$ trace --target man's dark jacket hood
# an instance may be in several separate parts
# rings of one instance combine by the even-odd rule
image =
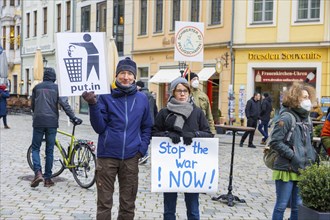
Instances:
[[[45,68],[44,73],[43,81],[50,81],[55,82],[56,80],[56,74],[54,69],[52,68]]]

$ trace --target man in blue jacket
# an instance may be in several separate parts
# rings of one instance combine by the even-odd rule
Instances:
[[[150,142],[152,125],[148,99],[143,93],[137,92],[137,88],[135,83],[136,75],[136,63],[128,57],[118,63],[116,71],[116,79],[112,86],[112,90],[111,94],[99,95],[98,100],[93,92],[85,92],[81,95],[89,104],[90,122],[95,132],[99,134],[98,140],[97,155],[96,180],[97,186],[97,219],[102,220],[111,219],[111,211],[113,204],[113,195],[116,176],[118,176],[120,200],[118,219],[133,220],[134,218],[135,203],[138,187],[138,160],[146,154]]]

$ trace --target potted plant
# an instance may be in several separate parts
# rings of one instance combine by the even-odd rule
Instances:
[[[321,161],[320,165],[316,164],[306,168],[305,170],[301,170],[301,179],[298,183],[298,185],[303,202],[303,205],[299,206],[298,215],[299,220],[330,220],[330,161]]]

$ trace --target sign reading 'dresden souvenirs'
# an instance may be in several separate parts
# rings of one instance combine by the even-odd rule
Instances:
[[[96,33],[56,33],[56,50],[58,69],[58,80],[60,96],[80,96],[85,91],[93,91],[97,94],[104,94],[109,93],[110,89],[108,80],[107,67],[105,48],[105,34],[98,32]]]
[[[175,28],[176,31],[175,36],[175,46],[174,61],[192,61],[203,62],[204,42],[204,23],[200,22],[187,22],[175,21]]]
[[[152,137],[151,160],[152,167],[151,180],[151,192],[216,192],[218,189],[218,138],[193,138],[192,144],[187,146],[183,144],[182,137],[180,143],[177,144],[173,144],[170,138],[164,137]]]

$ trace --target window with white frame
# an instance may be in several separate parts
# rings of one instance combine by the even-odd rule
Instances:
[[[149,72],[148,74],[149,70],[148,72],[148,67],[140,67],[142,68],[138,68],[140,76],[140,81],[144,82],[144,87],[147,88],[148,88]]]
[[[67,1],[66,4],[66,30],[71,30],[71,1]]]
[[[44,7],[43,10],[43,34],[47,34],[47,13],[48,15],[47,7]]]
[[[320,0],[298,0],[298,5],[297,20],[319,20],[320,16]]]
[[[199,20],[200,3],[200,0],[191,0],[190,11],[190,21],[194,22],[198,22]]]
[[[256,23],[260,23],[271,22],[273,21],[273,17],[274,1],[272,0],[254,0],[253,7],[253,22]]]
[[[57,32],[61,32],[61,4],[57,4]]]
[[[216,25],[221,23],[221,0],[212,0],[211,3],[211,19],[210,24],[212,25]]]
[[[140,33],[138,34],[142,35],[146,35],[147,31],[147,7],[148,3],[147,0],[141,0],[140,3]]]
[[[180,16],[181,4],[181,0],[173,0],[172,3],[172,8],[171,12],[172,14],[171,25],[171,29],[169,30],[174,31],[175,29],[175,21],[180,21]]]
[[[158,33],[162,32],[163,30],[163,0],[156,0],[155,11],[156,12],[155,16],[156,20],[155,27],[155,32]]]
[[[81,32],[89,32],[90,30],[90,19],[91,11],[91,7],[89,4],[88,6],[82,7],[81,10]]]
[[[30,13],[27,13],[26,16],[26,38],[30,38]]]
[[[34,32],[33,36],[36,37],[37,35],[37,11],[35,11],[33,12],[34,16],[34,26],[33,27],[34,29],[33,34]]]

